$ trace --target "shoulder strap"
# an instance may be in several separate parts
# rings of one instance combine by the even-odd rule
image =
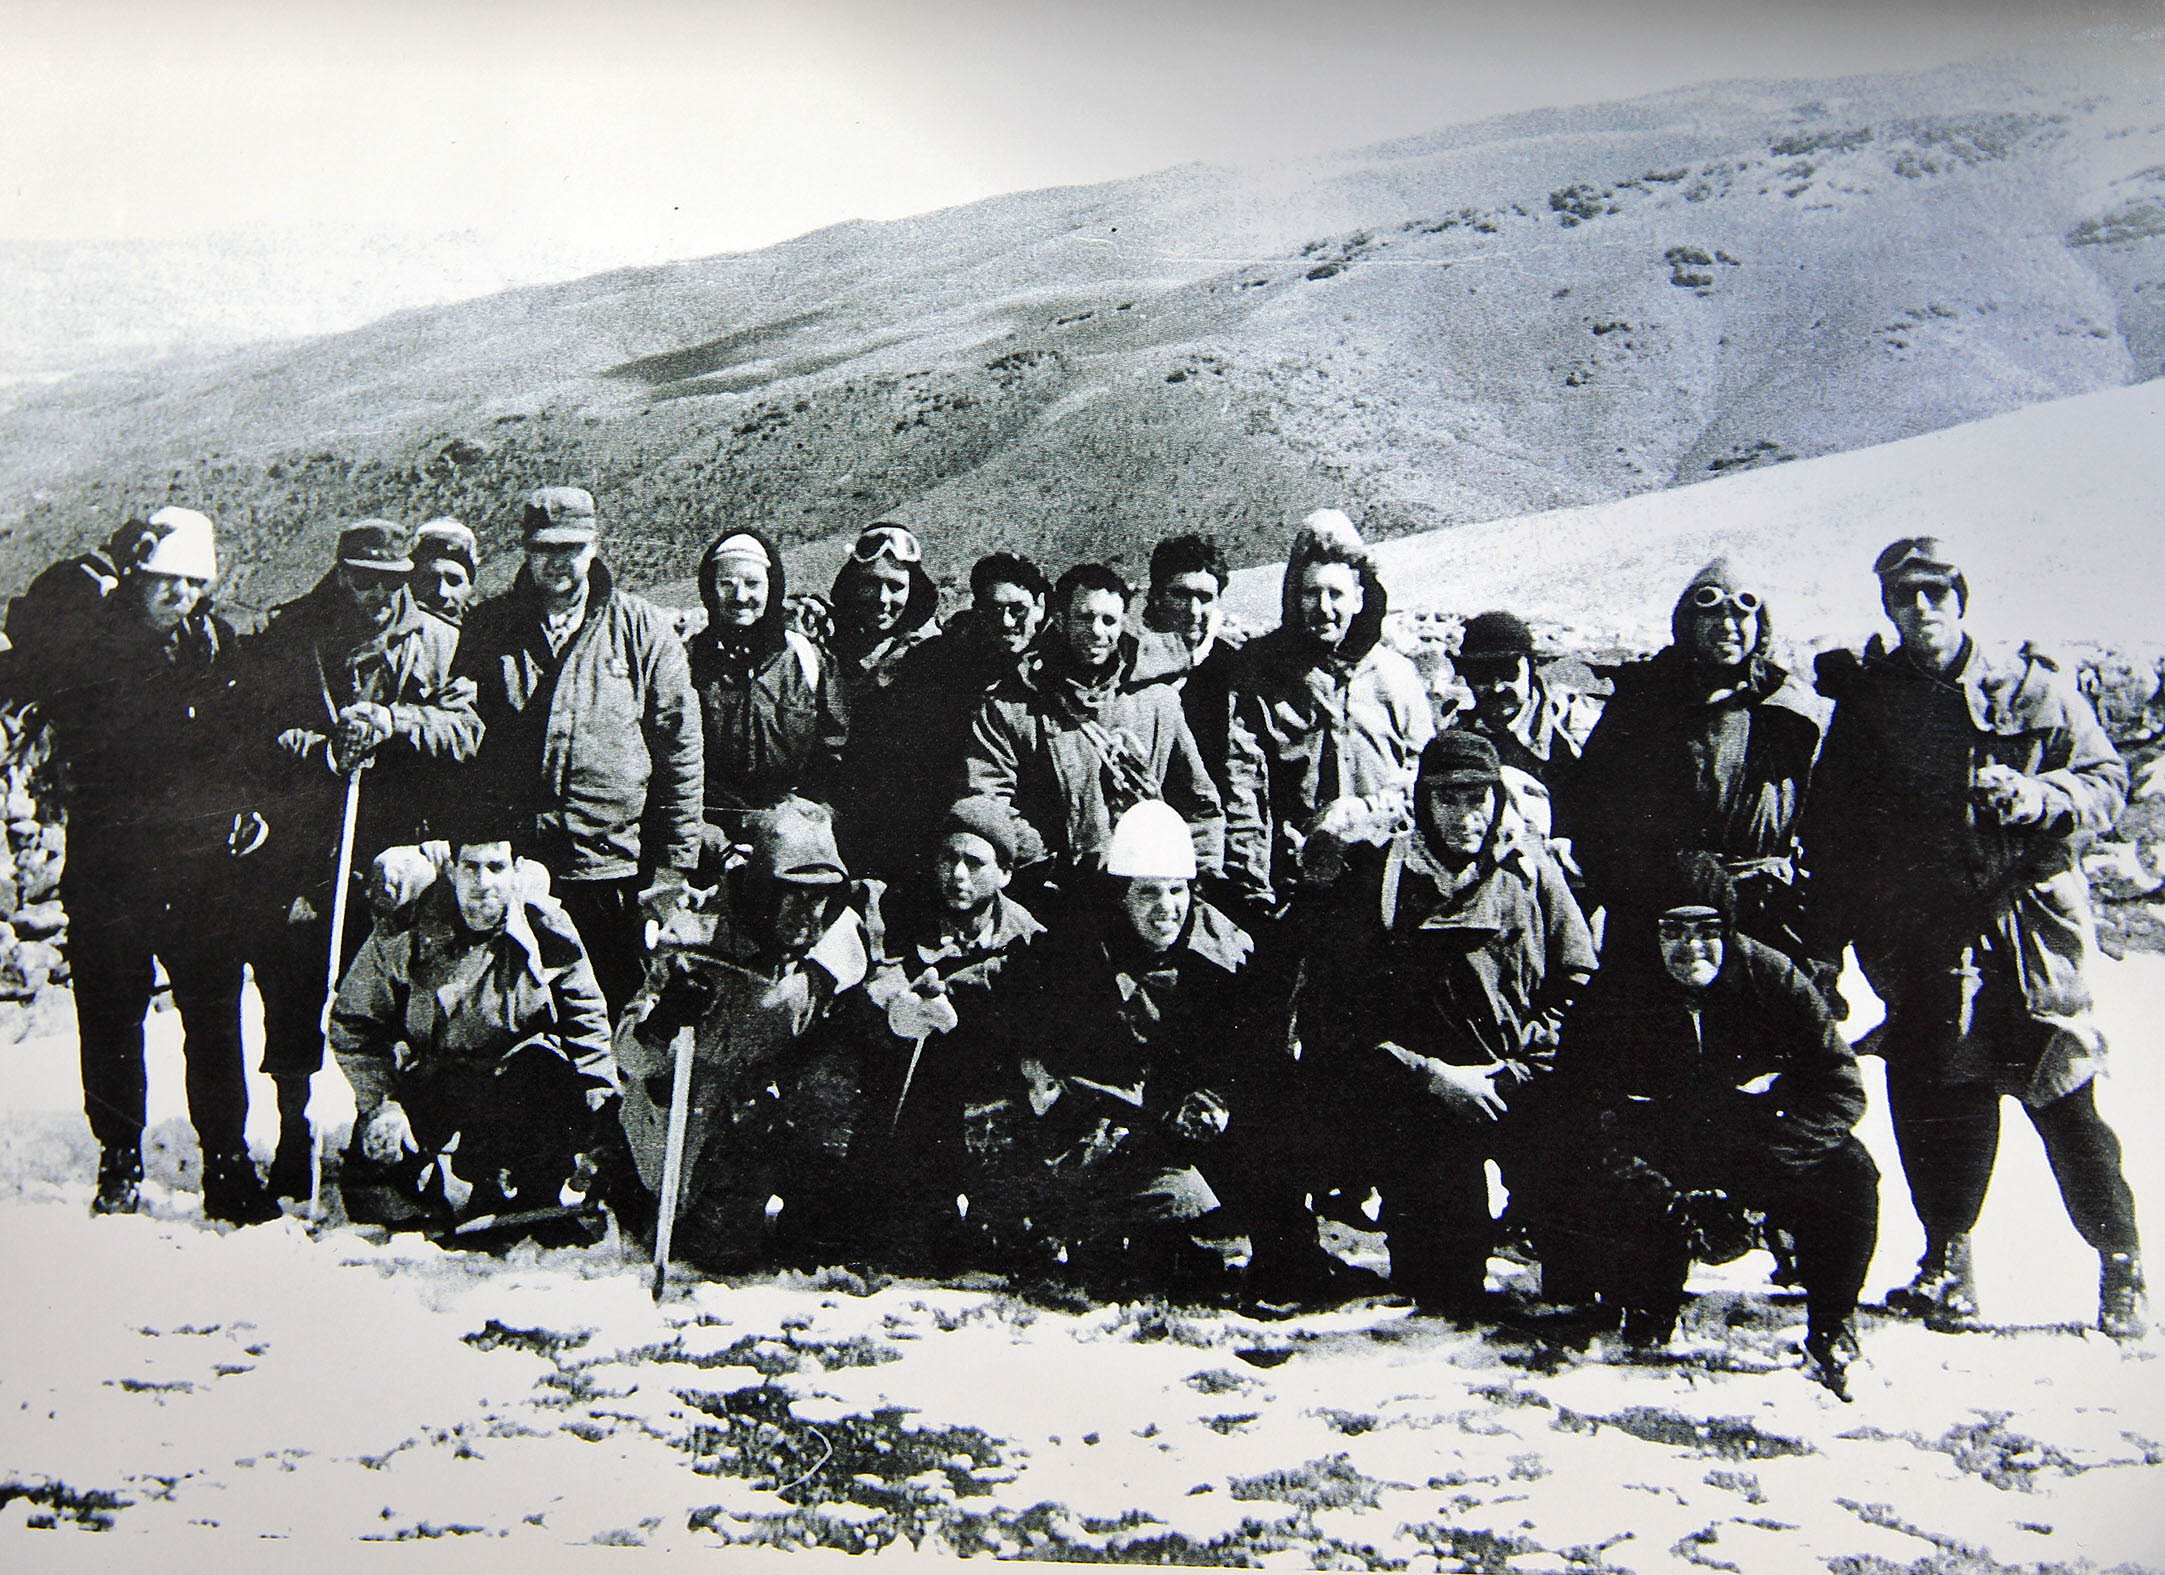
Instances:
[[[816,690],[819,686],[820,672],[820,660],[818,651],[809,638],[794,629],[784,629],[785,643],[796,657],[802,677],[808,689]]]

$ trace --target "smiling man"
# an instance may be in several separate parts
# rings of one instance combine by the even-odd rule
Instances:
[[[354,1139],[343,1180],[350,1215],[359,1220],[419,1225],[546,1209],[566,1201],[565,1186],[582,1193],[576,1156],[592,1150],[614,1088],[607,1015],[578,934],[559,903],[529,888],[509,839],[477,817],[477,825],[453,833],[448,865],[414,901],[410,922],[377,926],[340,985],[331,1018],[333,1050],[356,1095]]]
[[[1737,1257],[1752,1244],[1740,1211],[1755,1208],[1792,1237],[1809,1316],[1804,1349],[1814,1376],[1841,1395],[1858,1348],[1852,1318],[1876,1242],[1878,1170],[1851,1131],[1865,1110],[1864,1085],[1820,995],[1790,960],[1730,928],[1722,883],[1683,878],[1652,901],[1659,914],[1613,932],[1612,946],[1631,954],[1604,971],[1565,1028],[1556,1082],[1575,1117],[1568,1142],[1556,1145],[1546,1267],[1581,1269],[1631,1344],[1661,1346],[1675,1330],[1691,1260]],[[1550,1301],[1572,1299],[1546,1283]]]
[[[514,828],[555,879],[557,895],[576,923],[613,1010],[629,997],[643,974],[638,942],[642,893],[680,885],[698,857],[704,781],[702,725],[683,646],[667,613],[617,586],[599,554],[595,501],[586,490],[556,485],[530,493],[521,512],[525,565],[509,591],[473,609],[461,640],[456,666],[478,686],[477,708],[486,726],[472,790],[510,811]]]
[[[1113,570],[1097,563],[1071,568],[1055,586],[1050,630],[1024,668],[995,689],[978,710],[964,771],[963,793],[998,800],[1027,824],[1062,875],[1086,866],[1108,840],[1118,815],[1142,800],[1164,799],[1190,826],[1201,866],[1215,875],[1222,859],[1223,819],[1221,805],[1174,690],[1163,684],[1134,682],[1135,642],[1123,632],[1130,588]]]
[[[1994,1170],[2002,1095],[2018,1097],[2044,1144],[2072,1223],[2100,1256],[2100,1328],[2117,1338],[2139,1336],[2145,1324],[2134,1200],[2122,1173],[2120,1142],[2094,1106],[2093,1082],[2106,1054],[2083,972],[2095,940],[2081,849],[2115,822],[2125,798],[2128,771],[2068,672],[2033,646],[1995,662],[1965,630],[1970,583],[1936,538],[1895,541],[1873,565],[1896,645],[1875,636],[1862,655],[1831,651],[1818,663],[1819,688],[1837,703],[1804,836],[1814,887],[1811,947],[1828,971],[1850,944],[1888,1016],[1870,1042],[1885,1058],[1895,1137],[1927,1246],[1915,1278],[1888,1302],[1941,1328],[1960,1328],[1978,1313],[1969,1242]]]

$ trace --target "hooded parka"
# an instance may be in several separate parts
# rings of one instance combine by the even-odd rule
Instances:
[[[1714,860],[1739,886],[1739,922],[1746,932],[1794,954],[1797,907],[1796,834],[1825,724],[1826,706],[1819,697],[1768,658],[1771,618],[1763,600],[1756,615],[1757,641],[1733,687],[1709,691],[1707,674],[1691,658],[1692,597],[1705,585],[1732,594],[1749,588],[1726,559],[1715,559],[1687,585],[1672,614],[1673,643],[1650,658],[1608,670],[1616,689],[1590,735],[1557,816],[1557,832],[1570,837],[1591,895],[1610,908],[1643,908],[1646,892],[1668,881],[1683,861]]]
[[[1303,527],[1284,572],[1280,626],[1242,649],[1231,682],[1227,780],[1227,880],[1238,895],[1264,908],[1280,906],[1292,896],[1300,844],[1321,812],[1341,798],[1362,798],[1379,817],[1405,823],[1419,755],[1435,730],[1434,714],[1422,677],[1409,659],[1380,642],[1389,600],[1385,587],[1357,537],[1349,550]],[[1339,647],[1327,651],[1300,628],[1300,574],[1313,562],[1342,561],[1350,549],[1363,594],[1363,605]]]
[[[704,742],[705,804],[710,816],[770,808],[792,793],[829,803],[848,730],[831,658],[789,625],[784,562],[770,539],[756,530],[731,529],[709,546],[698,567],[698,585],[707,613],[706,629],[687,640],[690,678],[699,700]],[[735,535],[752,538],[767,555],[768,603],[750,630],[736,631],[723,623],[716,588],[718,549]]]

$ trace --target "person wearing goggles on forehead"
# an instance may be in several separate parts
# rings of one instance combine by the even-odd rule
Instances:
[[[1772,620],[1764,599],[1728,557],[1716,557],[1688,582],[1672,613],[1672,643],[1648,659],[1606,670],[1615,687],[1558,808],[1558,832],[1570,836],[1591,897],[1616,915],[1645,912],[1645,893],[1682,865],[1724,872],[1736,884],[1738,929],[1796,958],[1804,954],[1796,931],[1803,899],[1796,868],[1796,828],[1824,727],[1825,703],[1770,659]]]
[[[1659,1347],[1674,1333],[1692,1260],[1729,1261],[1752,1245],[1750,1210],[1791,1238],[1809,1315],[1804,1347],[1813,1376],[1846,1399],[1847,1370],[1858,1350],[1852,1318],[1877,1239],[1877,1169],[1852,1130],[1865,1110],[1865,1091],[1855,1062],[1818,991],[1790,960],[1731,928],[1729,888],[1716,877],[1681,877],[1612,931],[1607,948],[1639,966],[1604,967],[1579,1010],[1565,1024],[1553,1088],[1567,1117],[1557,1129],[1563,1166],[1547,1178],[1553,1195],[1543,1247],[1545,1299],[1558,1303],[1600,1299],[1630,1345]]]
[[[937,634],[938,589],[923,565],[921,544],[913,533],[898,524],[880,523],[864,528],[832,584],[835,624],[832,647],[853,717],[857,705],[875,703],[874,697],[892,683],[897,667],[908,651]]]
[[[2019,1097],[2043,1143],[2072,1223],[2100,1257],[2099,1328],[2118,1339],[2143,1333],[2143,1287],[2133,1198],[2122,1172],[2120,1143],[2092,1101],[2106,1049],[2083,973],[2095,936],[2081,851],[2120,815],[2128,771],[2068,671],[2029,645],[2008,659],[1988,657],[1965,632],[1969,582],[1935,538],[1906,538],[1887,547],[1873,567],[1897,644],[1875,635],[1863,653],[1831,651],[1818,660],[1819,686],[1836,708],[1803,836],[1815,892],[1808,940],[1830,971],[1849,945],[1888,1015],[1866,1044],[1884,1057],[1895,1136],[1926,1244],[1915,1278],[1887,1301],[1941,1329],[1961,1329],[1978,1314],[1969,1242],[1994,1170],[2002,1095]]]

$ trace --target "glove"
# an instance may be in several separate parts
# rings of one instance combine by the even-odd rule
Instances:
[[[376,1164],[386,1166],[396,1164],[404,1155],[418,1153],[418,1145],[406,1113],[397,1102],[388,1101],[377,1108],[364,1130],[362,1151],[365,1158]]]
[[[1188,1093],[1171,1116],[1170,1123],[1176,1135],[1189,1142],[1205,1142],[1224,1134],[1230,1122],[1230,1111],[1215,1094],[1207,1090],[1197,1090]]]
[[[305,761],[328,743],[328,737],[323,733],[303,728],[289,728],[278,734],[276,743],[294,759]]]
[[[1713,1266],[1731,1262],[1749,1252],[1757,1243],[1757,1220],[1722,1189],[1699,1189],[1680,1196],[1671,1206],[1671,1215],[1684,1229],[1691,1258]]]
[[[2047,803],[2045,787],[2042,783],[2001,763],[1993,763],[1979,769],[1974,776],[1974,791],[1980,805],[1990,811],[2004,827],[2019,827],[2035,825],[2045,818]]]
[[[338,731],[329,762],[334,773],[344,776],[368,764],[381,744],[394,734],[395,724],[388,708],[375,702],[358,702],[345,708],[338,715]]]
[[[1421,1069],[1429,1093],[1442,1101],[1456,1113],[1471,1119],[1492,1122],[1501,1118],[1506,1109],[1505,1100],[1496,1087],[1496,1079],[1507,1070],[1502,1062],[1492,1062],[1484,1066],[1461,1066],[1429,1058]]]
[[[944,989],[929,995],[919,993],[925,986],[921,985],[899,992],[887,1003],[886,1016],[890,1030],[900,1038],[913,1041],[952,1031],[960,1021],[956,1010]]]

